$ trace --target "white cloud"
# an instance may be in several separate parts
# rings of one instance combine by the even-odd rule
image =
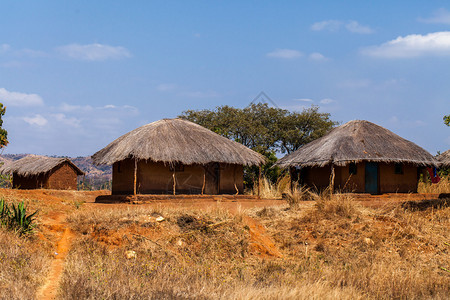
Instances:
[[[29,106],[40,106],[44,104],[43,100],[39,95],[35,94],[29,94],[17,92],[12,92],[8,91],[4,88],[0,88],[0,103],[2,103],[6,105],[15,106],[22,106],[20,107]]]
[[[0,54],[3,53],[5,53],[9,51],[11,47],[9,46],[11,45],[5,44],[1,44],[0,47]]]
[[[335,100],[328,98],[327,98],[320,100],[320,103],[323,104],[330,104],[336,102]]]
[[[426,35],[414,34],[403,37],[399,37],[395,39],[377,46],[369,47],[362,50],[361,53],[368,56],[386,58],[407,58],[432,55],[450,55],[450,32],[448,31],[432,33]]]
[[[353,33],[364,34],[370,34],[374,32],[370,27],[361,25],[356,21],[349,21],[345,26],[345,28],[349,31]]]
[[[339,30],[342,24],[342,21],[334,20],[327,20],[325,21],[318,22],[314,23],[311,27],[311,30],[316,31],[321,31],[325,30],[334,32]]]
[[[295,101],[304,102],[313,102],[313,100],[312,99],[304,98],[300,98],[296,99],[292,99]]]
[[[311,30],[316,31],[324,31],[337,32],[343,27],[348,31],[352,33],[363,34],[370,34],[375,31],[368,26],[360,25],[357,21],[351,20],[346,22],[338,20],[324,20],[326,21],[316,22],[311,26]]]
[[[436,10],[431,17],[427,18],[419,18],[419,21],[426,23],[446,24],[449,25],[450,25],[450,12],[443,8],[439,8],[441,9]]]
[[[69,126],[69,127],[73,127],[78,128],[80,127],[81,120],[78,119],[74,117],[67,117],[65,114],[61,113],[56,113],[58,114],[53,114],[52,117],[54,117],[55,120],[59,122]]]
[[[39,114],[37,114],[32,117],[23,117],[23,120],[27,123],[31,125],[36,125],[41,127],[46,125],[48,122],[48,120],[46,118]]]
[[[130,52],[126,48],[119,46],[112,46],[95,43],[86,45],[73,44],[62,46],[57,48],[57,51],[66,56],[73,59],[89,61],[102,61],[110,59],[117,59],[126,58],[131,56]]]
[[[90,111],[94,109],[92,106],[88,105],[82,106],[76,105],[72,105],[65,103],[63,103],[59,108],[61,111],[65,112],[82,111]]]
[[[266,54],[269,57],[279,58],[286,59],[294,59],[302,56],[303,54],[300,52],[296,50],[288,49],[277,49],[273,51]]]
[[[315,61],[326,61],[329,59],[320,53],[316,52],[309,54],[309,59]]]

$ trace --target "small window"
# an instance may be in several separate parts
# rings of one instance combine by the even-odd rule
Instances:
[[[395,167],[394,173],[397,174],[403,174],[403,164],[399,163],[397,163],[396,162]]]
[[[169,170],[172,172],[183,172],[184,170],[184,165],[180,163],[175,163],[177,164],[171,165],[169,166]]]
[[[356,163],[350,163],[349,166],[349,174],[352,175],[356,175],[357,173],[357,167]]]
[[[118,173],[121,173],[121,162],[118,162],[117,165],[117,169]]]

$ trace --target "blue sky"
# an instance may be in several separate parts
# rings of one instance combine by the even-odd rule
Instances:
[[[187,109],[212,109],[223,104],[244,108],[262,90],[282,108],[300,110],[313,104],[342,123],[355,119],[365,119],[385,127],[425,148],[433,154],[450,149],[450,128],[443,125],[442,116],[450,113],[450,3],[445,1],[112,1],[13,1],[1,0],[0,6],[0,100],[7,108],[3,126],[8,130],[10,143],[2,153],[26,153],[75,156],[91,155],[119,136],[139,126],[164,118],[175,117]]]

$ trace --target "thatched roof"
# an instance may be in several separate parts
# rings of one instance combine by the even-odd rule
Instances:
[[[441,162],[442,165],[440,166],[445,167],[450,167],[450,150],[448,150],[440,154],[437,158],[437,160]]]
[[[351,162],[358,162],[365,161],[380,162],[409,163],[422,166],[436,166],[440,164],[430,153],[412,142],[405,139],[382,127],[370,122],[362,120],[354,120],[335,128],[326,135],[306,145],[294,152],[282,158],[276,164],[282,167],[296,166],[315,167],[320,167],[332,163],[339,166],[346,165]]]
[[[22,176],[31,176],[49,172],[60,165],[66,162],[70,164],[78,175],[84,175],[84,172],[81,170],[67,158],[57,158],[42,156],[34,155],[30,155],[21,159],[11,162],[7,163],[0,167],[0,173],[4,174],[8,174],[15,173]]]
[[[135,158],[139,160],[149,160],[171,164],[178,163],[182,163],[186,165],[195,164],[205,164],[213,162],[247,165],[257,165],[261,164],[266,160],[263,156],[238,143],[221,136],[201,126],[186,120],[180,119],[163,119],[158,121],[142,126],[120,137],[92,156],[93,162],[98,165],[103,164],[109,165],[127,158]]]

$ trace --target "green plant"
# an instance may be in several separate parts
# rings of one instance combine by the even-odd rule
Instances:
[[[0,225],[6,227],[19,233],[20,235],[32,233],[34,228],[36,227],[35,221],[35,217],[38,212],[39,211],[35,211],[34,213],[27,215],[26,207],[23,201],[17,204],[12,203],[10,208],[4,199],[0,199]]]

